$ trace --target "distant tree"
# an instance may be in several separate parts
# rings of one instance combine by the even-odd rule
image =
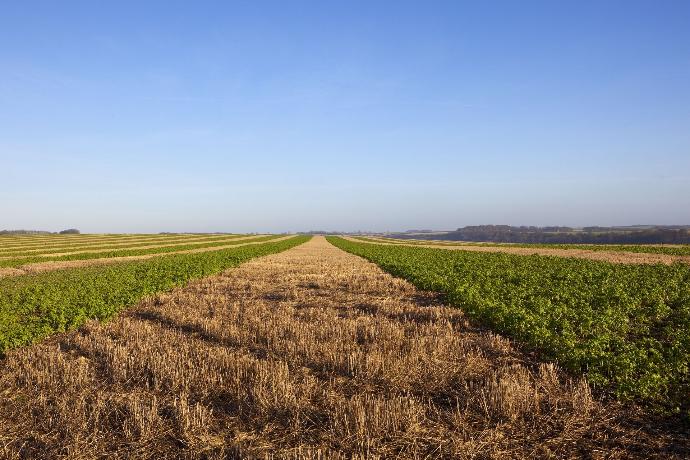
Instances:
[[[584,243],[589,244],[690,244],[690,226],[668,226],[628,227],[586,227],[580,230],[569,227],[561,227],[557,226],[543,227],[527,226],[513,227],[505,225],[479,225],[477,226],[468,226],[443,234],[418,234],[410,236],[404,233],[391,235],[398,238],[435,239],[486,242],[541,243],[576,244]]]
[[[0,235],[30,235],[45,234],[49,234],[52,233],[47,231],[33,230],[2,230],[1,232],[0,230]]]
[[[67,229],[59,232],[59,234],[80,234],[80,231],[77,229],[71,228],[73,229]]]

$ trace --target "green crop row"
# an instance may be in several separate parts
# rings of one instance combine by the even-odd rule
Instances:
[[[496,243],[474,242],[458,242],[438,240],[413,240],[386,238],[384,237],[378,239],[363,237],[354,237],[361,241],[374,243],[387,242],[398,244],[417,245],[462,246],[505,247],[540,248],[565,249],[572,249],[598,251],[607,251],[673,255],[684,256],[690,255],[690,245],[675,246],[673,247],[658,245],[649,246],[647,245],[624,245],[602,244],[552,244],[530,243]]]
[[[226,235],[222,236],[216,235],[216,236],[177,238],[134,240],[131,243],[126,241],[89,243],[85,244],[73,243],[69,245],[58,245],[40,248],[27,248],[12,250],[6,250],[0,249],[0,257],[29,257],[48,254],[54,254],[73,251],[111,249],[115,250],[119,248],[136,248],[136,247],[157,245],[159,246],[180,244],[230,240],[242,237],[244,235]]]
[[[11,258],[11,259],[0,260],[0,267],[18,267],[26,264],[39,262],[56,261],[86,260],[119,257],[144,255],[155,254],[163,254],[171,252],[198,249],[211,248],[216,246],[235,245],[253,242],[261,242],[278,238],[274,235],[240,240],[233,239],[220,241],[193,243],[182,243],[177,245],[143,249],[115,249],[105,252],[90,252],[70,254],[59,256],[49,257],[35,256]]]
[[[569,258],[460,251],[393,245],[381,245],[348,241],[341,238],[329,237],[329,241],[337,247],[370,260],[392,274],[409,280],[419,288],[444,293],[449,303],[463,309],[468,316],[541,352],[569,370],[583,373],[592,385],[612,391],[624,399],[634,399],[661,408],[690,413],[690,268],[687,264],[661,265],[628,265]]]
[[[306,242],[310,237],[299,236],[280,241],[200,253],[170,255],[142,261],[124,263],[115,265],[56,271],[34,275],[7,278],[0,280],[0,355],[11,348],[28,344],[50,334],[78,326],[88,319],[104,320],[111,317],[123,308],[134,304],[145,296],[164,291],[184,284],[191,280],[215,274],[253,258],[282,251]]]

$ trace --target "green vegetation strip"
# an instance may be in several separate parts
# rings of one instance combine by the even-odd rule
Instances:
[[[72,244],[68,246],[61,245],[48,247],[37,249],[27,249],[8,251],[0,250],[0,257],[31,257],[40,255],[55,254],[73,251],[90,250],[133,248],[144,246],[157,246],[183,244],[199,243],[215,241],[224,241],[243,237],[244,235],[224,235],[226,236],[202,237],[176,238],[149,240],[136,240],[129,242],[101,242],[86,244]]]
[[[388,242],[396,244],[452,246],[456,247],[467,246],[494,247],[548,248],[555,249],[567,249],[601,251],[626,252],[637,253],[662,254],[684,256],[690,255],[690,246],[686,245],[679,247],[635,245],[585,244],[559,244],[503,243],[465,242],[457,242],[438,240],[413,240],[386,238],[382,237],[378,239],[363,237],[354,237],[361,241],[375,243]]]
[[[461,308],[473,319],[539,350],[569,370],[584,373],[592,385],[610,389],[620,398],[633,399],[667,410],[690,413],[690,267],[686,264],[660,265],[625,265],[579,259],[446,250],[395,245],[380,245],[348,241],[341,238],[329,237],[329,241],[337,247],[370,260],[392,274],[409,280],[419,288],[444,293],[451,304]]]
[[[89,252],[63,255],[54,257],[46,256],[21,257],[3,260],[0,260],[0,267],[17,267],[32,263],[54,261],[86,260],[108,258],[131,256],[155,254],[162,254],[173,252],[197,249],[211,248],[217,246],[236,245],[253,242],[260,242],[267,241],[278,238],[279,236],[271,235],[267,236],[241,240],[233,239],[218,241],[195,243],[183,243],[171,246],[166,246],[144,249],[116,249],[106,252]]]
[[[0,356],[10,348],[29,344],[52,333],[77,327],[89,319],[105,320],[111,317],[123,308],[134,304],[145,296],[183,285],[191,280],[215,274],[253,258],[283,251],[306,242],[310,237],[300,236],[280,241],[200,253],[173,255],[109,266],[57,271],[0,280]]]

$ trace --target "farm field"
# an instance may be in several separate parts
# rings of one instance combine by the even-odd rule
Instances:
[[[673,247],[657,245],[579,245],[557,244],[527,244],[505,243],[455,242],[436,240],[417,240],[397,239],[381,237],[358,237],[344,237],[352,241],[354,241],[384,245],[400,245],[480,252],[498,252],[525,255],[539,255],[586,259],[626,264],[671,264],[677,262],[690,263],[690,246],[678,245]]]
[[[668,420],[633,406],[594,396],[586,382],[519,350],[510,341],[478,326],[436,294],[422,291],[361,258],[338,249],[320,236],[305,243],[246,263],[217,275],[204,277],[172,291],[146,297],[107,323],[88,321],[81,328],[53,336],[33,346],[10,349],[3,360],[0,381],[0,447],[5,458],[181,457],[200,458],[261,458],[271,455],[282,458],[471,458],[578,457],[599,452],[610,458],[682,458],[690,454],[686,434],[668,427]]]
[[[94,249],[127,246],[139,246],[165,244],[183,242],[210,241],[227,238],[238,237],[243,235],[200,235],[198,236],[154,237],[146,237],[115,239],[107,238],[100,238],[92,240],[82,240],[77,242],[71,241],[49,241],[27,244],[14,245],[6,244],[0,245],[0,257],[33,254],[47,254],[63,252],[74,250]]]
[[[592,384],[611,388],[619,397],[645,400],[651,404],[665,405],[669,410],[687,413],[690,409],[690,375],[690,266],[681,262],[671,265],[618,264],[561,257],[528,256],[512,254],[446,250],[426,247],[356,242],[340,238],[330,238],[332,244],[378,264],[391,273],[407,279],[420,288],[445,294],[449,302],[461,308],[472,318],[535,348],[570,370],[585,374]]]
[[[126,251],[127,255],[136,252],[136,256],[113,257],[111,252],[99,253],[104,259],[86,260],[87,265],[50,265],[46,273],[18,274],[0,279],[0,354],[10,348],[27,344],[55,332],[59,332],[79,325],[88,319],[107,319],[124,307],[132,304],[145,295],[166,290],[196,278],[216,273],[251,258],[286,249],[304,241],[307,237],[288,237],[265,236],[251,238],[233,237],[231,241],[175,246],[163,246],[157,250],[148,250],[142,254],[140,250]],[[90,263],[108,260],[108,265]]]
[[[627,2],[221,2],[4,2],[0,11],[0,283],[0,460],[645,460],[690,459],[690,1],[637,1]]]
[[[194,251],[216,250],[231,246],[266,241],[277,238],[271,235],[259,236],[231,235],[219,236],[215,235],[202,237],[186,237],[182,239],[162,238],[139,240],[128,239],[126,243],[118,242],[79,244],[66,247],[60,244],[44,246],[40,249],[6,249],[4,253],[0,248],[0,277],[72,267],[115,263],[127,260],[141,259],[166,253],[173,254],[187,253]]]
[[[0,458],[370,458],[687,458],[690,454],[690,433],[686,424],[690,341],[690,265],[613,264],[579,259],[437,249],[331,237],[259,235],[167,235],[79,236],[65,238],[23,237],[21,243],[0,240],[0,251],[22,260],[45,257],[46,261],[19,265],[21,271],[0,281]],[[53,267],[47,271],[29,271],[43,264]]]
[[[501,243],[466,241],[438,240],[430,239],[408,239],[374,236],[358,236],[353,238],[363,241],[376,242],[387,242],[417,245],[424,245],[428,244],[437,245],[460,246],[497,247],[515,247],[538,248],[571,249],[576,249],[596,251],[606,251],[676,255],[690,255],[690,245],[672,244],[555,244],[533,243]]]

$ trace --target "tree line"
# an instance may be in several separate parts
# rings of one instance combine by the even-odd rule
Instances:
[[[443,234],[436,233],[428,235],[420,234],[411,235],[404,233],[391,236],[401,238],[430,239],[460,241],[520,243],[561,244],[690,244],[690,227],[686,226],[663,227],[659,226],[645,228],[625,227],[587,227],[580,229],[565,227],[510,226],[506,225],[480,225],[476,226],[468,226]]]

